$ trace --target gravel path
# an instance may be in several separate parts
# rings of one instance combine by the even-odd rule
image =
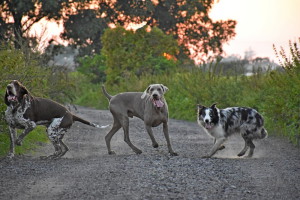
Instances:
[[[284,199],[293,200],[300,199],[300,150],[294,147],[290,143],[283,139],[271,136],[265,140],[255,141],[256,147],[253,158],[239,158],[235,155],[242,149],[244,143],[239,136],[233,136],[225,144],[226,148],[216,154],[214,158],[208,159],[200,158],[209,151],[212,145],[212,139],[202,132],[196,123],[171,119],[169,125],[170,135],[174,150],[180,155],[176,157],[170,157],[167,153],[167,147],[162,131],[162,127],[154,128],[154,134],[160,146],[156,149],[152,148],[150,139],[144,128],[142,120],[135,118],[130,121],[130,131],[131,141],[144,152],[137,156],[123,140],[123,134],[120,130],[112,139],[112,148],[118,155],[108,155],[104,138],[109,129],[98,129],[76,122],[66,136],[64,140],[71,150],[62,158],[58,160],[40,160],[39,156],[53,153],[53,148],[50,143],[45,145],[35,154],[20,156],[12,160],[4,159],[0,160],[0,199],[18,199],[22,200],[31,199],[106,199],[121,200],[128,199],[132,200],[137,199],[231,199],[235,200],[248,199]],[[112,123],[112,117],[109,111],[97,110],[88,108],[78,107],[76,114],[89,120],[103,125]]]

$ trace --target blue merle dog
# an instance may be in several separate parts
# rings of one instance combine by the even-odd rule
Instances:
[[[252,157],[254,150],[255,146],[252,141],[254,139],[261,139],[266,138],[268,134],[264,126],[264,120],[262,116],[253,108],[241,107],[231,107],[223,109],[218,109],[214,103],[211,107],[206,107],[198,104],[197,120],[198,124],[205,130],[208,135],[214,138],[214,144],[212,149],[209,154],[203,157],[209,158],[213,156],[218,150],[225,148],[223,144],[227,138],[231,135],[235,133],[240,133],[245,141],[245,146],[242,150],[238,155],[243,157],[250,146],[250,150],[247,157]]]

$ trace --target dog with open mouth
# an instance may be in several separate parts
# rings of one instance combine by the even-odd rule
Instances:
[[[7,107],[4,115],[9,126],[10,134],[10,148],[8,156],[9,158],[13,158],[15,154],[15,145],[21,145],[24,138],[28,134],[38,125],[46,126],[46,130],[49,138],[55,148],[55,152],[51,155],[43,158],[49,158],[54,159],[62,157],[69,149],[65,143],[62,140],[66,132],[76,120],[87,125],[98,128],[104,128],[107,126],[100,126],[85,120],[73,114],[64,106],[52,100],[33,96],[26,87],[16,80],[12,80],[7,86],[4,100]],[[16,129],[23,129],[24,131],[17,137]]]
[[[203,157],[208,158],[213,156],[218,150],[225,148],[223,144],[227,138],[235,133],[240,133],[244,140],[245,141],[245,145],[241,152],[237,156],[244,156],[250,146],[250,150],[247,156],[252,158],[255,146],[253,143],[253,139],[261,139],[266,138],[268,134],[264,126],[264,120],[262,116],[253,108],[241,107],[231,107],[223,109],[218,109],[214,103],[211,107],[206,107],[198,104],[197,121],[200,127],[202,127],[208,135],[214,138],[214,144],[209,154]]]
[[[163,129],[164,135],[166,139],[168,148],[170,155],[174,156],[179,155],[173,151],[169,137],[168,126],[168,107],[164,95],[168,90],[168,88],[162,84],[150,84],[144,92],[127,92],[121,93],[111,96],[106,90],[104,86],[102,86],[102,91],[109,101],[109,109],[112,114],[114,120],[112,129],[109,132],[105,137],[105,139],[109,155],[110,154],[116,154],[111,149],[110,141],[114,134],[122,127],[124,131],[124,140],[137,155],[143,152],[134,145],[133,145],[129,137],[129,118],[137,117],[144,121],[145,127],[150,138],[152,142],[152,146],[157,149],[158,145],[153,135],[152,127],[156,127],[163,123]]]

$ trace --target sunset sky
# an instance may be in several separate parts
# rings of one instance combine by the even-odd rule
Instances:
[[[255,53],[254,57],[268,57],[272,60],[277,62],[278,60],[275,56],[273,48],[274,43],[278,50],[282,45],[287,51],[289,40],[293,41],[297,41],[300,36],[300,0],[220,0],[213,8],[210,14],[213,20],[217,20],[221,19],[225,20],[229,19],[233,19],[237,21],[236,32],[236,37],[223,46],[227,56],[233,55],[237,55],[244,58],[244,52],[250,49]],[[59,35],[63,29],[62,23],[58,26],[55,22],[46,22],[45,20],[40,23],[36,24],[37,28],[32,30],[40,30],[42,23],[46,28],[46,37],[51,37],[60,43],[68,44],[59,38]]]
[[[255,52],[255,57],[268,57],[272,60],[277,61],[272,47],[273,43],[278,48],[281,46],[287,49],[289,40],[293,41],[299,41],[300,33],[300,0],[221,0],[214,6],[210,15],[214,20],[221,19],[225,20],[228,19],[233,19],[237,21],[236,32],[236,37],[223,47],[228,55],[237,54],[243,57],[244,56],[244,52],[250,48]]]

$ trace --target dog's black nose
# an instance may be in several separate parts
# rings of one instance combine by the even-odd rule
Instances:
[[[209,123],[209,120],[207,119],[204,121],[207,123]]]
[[[7,89],[11,89],[13,87],[11,85],[7,85]]]
[[[157,94],[153,94],[153,98],[157,98],[159,96]]]

